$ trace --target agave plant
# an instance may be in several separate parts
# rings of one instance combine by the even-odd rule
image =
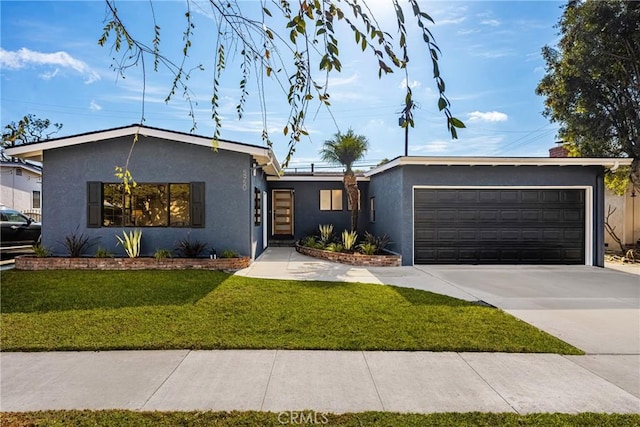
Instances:
[[[136,229],[127,234],[125,230],[123,233],[124,239],[117,235],[116,237],[119,242],[123,247],[127,255],[131,258],[135,258],[140,256],[140,252],[142,232],[141,230]]]
[[[356,231],[352,231],[350,232],[346,230],[344,230],[342,234],[342,244],[344,248],[345,251],[349,251],[353,250],[353,248],[357,240],[357,233]]]

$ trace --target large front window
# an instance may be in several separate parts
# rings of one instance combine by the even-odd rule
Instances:
[[[103,226],[168,227],[190,227],[190,184],[184,183],[168,184],[164,183],[158,184],[143,183],[131,188],[130,193],[124,192],[124,184],[108,183],[103,183],[103,197],[102,210]]]

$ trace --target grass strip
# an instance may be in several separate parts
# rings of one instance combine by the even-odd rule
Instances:
[[[0,425],[9,427],[44,426],[101,426],[105,427],[128,426],[247,426],[271,426],[294,425],[306,426],[319,425],[353,427],[397,426],[414,427],[422,426],[492,427],[509,426],[518,427],[535,426],[628,427],[640,425],[640,414],[600,414],[592,413],[570,414],[532,414],[524,415],[509,413],[455,413],[409,414],[374,412],[340,414],[340,415],[301,411],[276,413],[264,412],[143,412],[116,410],[105,411],[53,411],[14,413],[0,413]]]

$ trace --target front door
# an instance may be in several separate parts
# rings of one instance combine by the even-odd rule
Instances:
[[[272,235],[283,235],[292,236],[294,231],[293,228],[293,190],[273,190],[272,195],[272,208],[273,212],[272,231]]]

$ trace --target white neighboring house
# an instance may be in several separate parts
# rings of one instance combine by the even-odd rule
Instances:
[[[24,213],[37,221],[41,221],[42,189],[42,167],[38,164],[27,162],[22,160],[3,157],[0,163],[0,204],[4,205]]]

